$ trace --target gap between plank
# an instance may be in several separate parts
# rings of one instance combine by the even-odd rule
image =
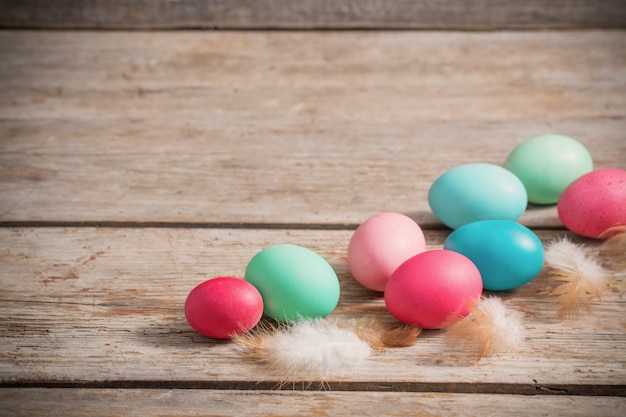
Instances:
[[[355,230],[361,223],[297,223],[293,222],[279,223],[270,222],[266,223],[260,222],[179,222],[157,221],[38,221],[0,221],[0,228],[154,228],[209,229],[240,229],[301,230]],[[422,230],[452,230],[441,224],[419,224]],[[565,230],[565,228],[552,226],[527,226],[533,230]]]
[[[198,222],[154,221],[0,221],[0,228],[171,228],[194,229],[286,229],[293,230],[297,229],[320,230],[353,230],[357,228],[359,224],[353,223],[276,223],[270,222],[266,223],[258,222]]]
[[[178,389],[185,390],[196,389],[256,391],[263,390],[324,391],[359,392],[404,392],[427,393],[476,394],[544,395],[600,396],[626,397],[626,385],[595,384],[591,385],[575,384],[539,384],[465,383],[394,382],[348,382],[326,381],[307,381],[283,383],[276,381],[163,381],[141,380],[127,380],[123,381],[95,381],[73,382],[62,381],[54,382],[0,382],[0,388],[60,388],[75,389],[82,388],[105,389]]]

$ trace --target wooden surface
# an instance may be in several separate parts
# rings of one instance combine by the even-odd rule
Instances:
[[[622,416],[624,406],[622,399],[612,397],[548,396],[488,395],[484,394],[398,393],[369,392],[365,394],[349,392],[323,392],[265,391],[199,390],[143,389],[126,390],[114,389],[1,389],[0,402],[11,411],[9,415],[0,410],[0,414],[15,417],[45,415],[64,417],[70,415],[85,415],[86,411],[93,417],[118,415],[129,416],[217,416],[221,415],[248,416],[370,416],[392,415],[397,416],[466,416],[505,415],[513,417],[565,415],[575,417],[587,417],[591,415],[612,416]],[[60,397],[66,401],[61,402],[52,400]]]
[[[452,29],[475,30],[511,28],[519,29],[572,28],[626,28],[626,3],[621,0],[535,0],[515,1],[493,0],[246,0],[114,0],[58,0],[53,2],[38,0],[0,0],[0,27],[19,28],[95,28],[120,29],[155,28],[298,29],[322,28],[327,29],[383,28],[388,29]]]
[[[578,138],[592,150],[597,166],[625,167],[626,93],[625,85],[626,41],[623,31],[462,33],[426,32],[35,32],[0,32],[3,61],[0,70],[4,93],[0,96],[2,155],[0,221],[113,222],[160,222],[240,225],[245,223],[318,227],[352,227],[378,211],[400,211],[414,216],[421,225],[436,225],[426,200],[429,186],[445,170],[457,164],[480,161],[502,164],[510,151],[528,137],[548,132],[558,132]],[[559,227],[554,210],[533,207],[522,218],[527,225]]]
[[[544,270],[531,284],[501,295],[522,312],[528,336],[523,344],[476,363],[443,342],[441,331],[424,331],[415,346],[378,352],[347,378],[328,381],[327,392],[297,384],[279,392],[275,388],[280,376],[244,359],[240,347],[199,336],[188,327],[181,312],[185,297],[194,285],[217,274],[241,276],[249,259],[262,248],[276,243],[295,243],[314,249],[327,258],[340,277],[342,296],[334,316],[375,316],[390,321],[381,296],[355,284],[346,265],[347,244],[356,225],[375,213],[392,210],[409,214],[425,228],[429,248],[440,248],[449,231],[435,220],[426,203],[427,189],[438,175],[457,164],[480,161],[501,164],[514,146],[537,133],[558,132],[576,137],[590,149],[597,167],[626,168],[626,32],[615,31],[454,33],[448,32],[91,32],[1,31],[0,36],[0,333],[0,415],[84,415],[88,406],[92,415],[495,415],[623,415],[626,410],[626,322],[624,318],[625,271],[615,271],[591,315],[560,322],[547,296],[553,286]],[[531,207],[521,219],[546,243],[565,234],[553,207]]]

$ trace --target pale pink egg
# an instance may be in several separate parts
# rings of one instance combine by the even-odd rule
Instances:
[[[351,238],[348,249],[348,262],[350,270],[353,276],[359,283],[368,288],[377,291],[383,291],[390,276],[400,264],[409,258],[424,251],[426,246],[424,234],[419,225],[406,215],[392,212],[385,212],[373,216],[360,225]]]

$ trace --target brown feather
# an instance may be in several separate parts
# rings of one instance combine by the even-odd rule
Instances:
[[[582,274],[573,272],[557,270],[553,270],[551,276],[552,280],[561,284],[554,288],[550,294],[555,297],[553,301],[558,307],[557,315],[561,319],[580,316],[580,305],[584,306],[588,314],[591,312],[591,300],[590,295],[600,300],[601,296],[600,289],[584,278]]]
[[[484,313],[476,306],[470,307],[470,315],[454,323],[446,328],[445,340],[453,345],[462,345],[467,352],[476,354],[478,361],[484,356],[492,353],[493,347],[493,339],[494,329],[493,322],[489,321]]]
[[[418,336],[421,332],[420,328],[408,326],[400,326],[382,333],[381,336],[381,341],[384,346],[389,348],[406,347],[413,345],[416,341]]]
[[[407,347],[413,345],[421,331],[419,328],[387,323],[378,318],[368,318],[345,322],[345,321],[338,323],[341,325],[351,329],[356,333],[358,337],[370,344],[373,349],[381,351],[386,348]]]

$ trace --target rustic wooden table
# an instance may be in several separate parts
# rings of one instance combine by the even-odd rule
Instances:
[[[526,138],[550,131],[574,136],[588,147],[598,167],[626,168],[626,32],[618,30],[490,32],[396,31],[11,31],[0,31],[0,416],[139,415],[251,415],[255,416],[390,415],[624,416],[626,409],[626,273],[617,271],[589,316],[560,321],[547,295],[553,287],[544,271],[523,288],[501,295],[522,312],[529,335],[523,345],[474,362],[444,343],[441,331],[424,331],[414,346],[378,352],[348,378],[328,381],[326,390],[297,385],[275,390],[277,380],[261,365],[247,362],[236,344],[201,337],[186,324],[182,308],[188,291],[201,281],[217,275],[242,276],[248,260],[263,247],[279,243],[300,244],[322,253],[338,273],[343,293],[334,315],[358,314],[388,317],[381,296],[354,283],[346,264],[346,247],[355,227],[376,212],[395,211],[411,215],[425,230],[429,248],[440,248],[449,231],[432,215],[426,200],[429,185],[446,169],[469,161],[502,164],[508,153]],[[520,220],[547,242],[569,234],[560,226],[555,207],[530,207]]]

